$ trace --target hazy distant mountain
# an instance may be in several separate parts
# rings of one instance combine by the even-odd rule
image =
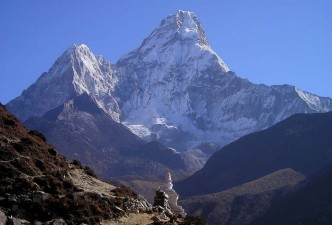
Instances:
[[[209,44],[203,28],[195,14],[191,12],[179,11],[174,15],[168,16],[161,23],[142,43],[140,47],[121,58],[116,64],[112,64],[100,56],[95,56],[86,45],[73,46],[61,55],[47,73],[42,74],[40,78],[18,97],[7,104],[8,109],[23,120],[33,117],[39,117],[84,93],[88,94],[96,103],[100,109],[114,120],[127,126],[131,131],[145,140],[156,141],[183,152],[189,149],[196,148],[185,155],[186,163],[192,165],[191,171],[201,167],[209,156],[202,148],[197,150],[196,146],[204,146],[204,142],[213,143],[219,146],[224,145],[246,134],[266,128],[298,112],[326,112],[332,110],[332,102],[330,98],[319,97],[288,85],[275,86],[257,85],[235,75],[212,49]],[[102,151],[102,147],[95,145],[96,151]],[[45,134],[51,132],[44,130]],[[88,151],[82,148],[82,152]]]
[[[203,168],[188,178],[175,184],[175,189],[179,192],[180,196],[191,196],[219,192],[230,188],[256,179],[281,169],[290,168],[308,176],[313,174],[332,163],[332,112],[320,114],[297,114],[265,130],[247,135],[228,145],[213,155],[207,162]]]

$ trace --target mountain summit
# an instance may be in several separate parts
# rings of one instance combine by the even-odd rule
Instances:
[[[162,21],[159,28],[154,31],[151,36],[155,34],[159,35],[163,33],[163,35],[168,37],[173,36],[173,38],[176,33],[179,35],[184,39],[189,39],[196,40],[199,44],[203,46],[203,45],[207,46],[209,45],[203,29],[197,17],[194,13],[186,11],[183,11],[179,10],[175,15],[171,15]]]
[[[25,120],[32,116],[41,116],[48,111],[83,93],[87,93],[93,97],[101,108],[106,112],[111,115],[114,120],[119,121],[119,110],[116,102],[110,94],[114,90],[116,79],[113,74],[111,64],[101,57],[95,56],[86,45],[73,45],[62,54],[55,62],[48,72],[43,73],[34,84],[31,85],[28,89],[23,91],[21,95],[8,103],[7,107],[21,119]]]
[[[206,143],[215,143],[220,146],[224,145],[246,134],[266,128],[296,113],[305,112],[309,113],[318,112],[326,112],[332,110],[332,100],[328,98],[323,98],[288,85],[278,85],[270,86],[254,84],[247,80],[239,77],[231,71],[218,55],[213,51],[208,42],[203,28],[196,15],[191,12],[179,11],[173,15],[166,17],[161,23],[142,43],[138,48],[123,56],[116,64],[112,64],[100,56],[95,56],[86,45],[74,46],[65,52],[54,64],[48,72],[43,74],[40,78],[17,98],[8,103],[7,108],[24,120],[34,116],[40,116],[83,93],[87,93],[105,113],[109,115],[112,119],[125,125],[135,134],[146,140],[158,141],[168,146],[184,151]],[[204,150],[195,151],[196,156],[204,154]],[[195,157],[189,159],[189,163],[194,163]]]
[[[141,63],[144,63],[144,66],[154,64],[164,65],[167,64],[184,64],[195,59],[199,59],[200,63],[196,65],[196,68],[201,65],[210,60],[216,59],[220,66],[225,72],[230,70],[222,60],[211,48],[207,40],[204,29],[202,27],[197,17],[194,13],[180,10],[174,15],[170,15],[161,22],[160,26],[151,33],[143,42],[139,48],[133,51],[119,60],[118,64],[127,64],[128,61],[137,60],[137,55],[139,55],[138,60],[142,60]]]
[[[313,95],[288,85],[276,86],[257,85],[239,77],[231,71],[218,55],[213,51],[208,43],[205,33],[196,15],[191,12],[179,11],[174,15],[169,16],[162,21],[159,27],[152,32],[149,37],[145,39],[139,48],[134,50],[119,60],[117,64],[119,82],[117,95],[121,98],[122,121],[134,132],[142,137],[157,133],[161,141],[176,148],[190,148],[205,142],[216,142],[223,145],[253,131],[268,127],[297,112],[325,112],[331,110],[331,100]]]

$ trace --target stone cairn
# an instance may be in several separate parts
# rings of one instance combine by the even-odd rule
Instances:
[[[157,206],[159,206],[165,209],[170,209],[170,206],[168,202],[168,196],[162,189],[161,191],[161,187],[159,187],[159,188],[156,192],[156,194],[154,198],[154,204],[152,205]]]

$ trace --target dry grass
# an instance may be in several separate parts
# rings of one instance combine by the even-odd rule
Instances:
[[[79,188],[87,192],[96,192],[102,194],[100,195],[109,196],[115,196],[112,192],[116,187],[110,184],[97,179],[86,174],[83,170],[79,169],[71,169],[69,172],[69,176],[73,182],[74,185]]]
[[[141,213],[139,214],[131,213],[119,219],[114,221],[106,221],[102,222],[102,225],[147,225],[152,223],[154,222],[150,219],[155,215],[153,214]]]

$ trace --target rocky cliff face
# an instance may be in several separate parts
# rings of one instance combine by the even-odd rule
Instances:
[[[24,120],[32,116],[39,116],[80,94],[86,93],[93,98],[101,109],[115,120],[124,124],[134,133],[147,140],[157,140],[180,151],[184,151],[206,142],[214,142],[220,146],[228,143],[246,134],[266,128],[296,113],[303,112],[326,112],[332,110],[332,102],[330,98],[323,98],[288,85],[269,86],[263,85],[257,85],[239,77],[231,71],[218,55],[214,52],[209,44],[203,28],[196,15],[190,12],[179,11],[174,15],[165,18],[158,27],[142,42],[141,46],[123,57],[114,66],[101,57],[96,57],[85,45],[74,46],[68,50],[59,58],[48,72],[44,74],[19,97],[8,103],[7,107],[14,113]],[[186,157],[189,162],[191,157]]]

